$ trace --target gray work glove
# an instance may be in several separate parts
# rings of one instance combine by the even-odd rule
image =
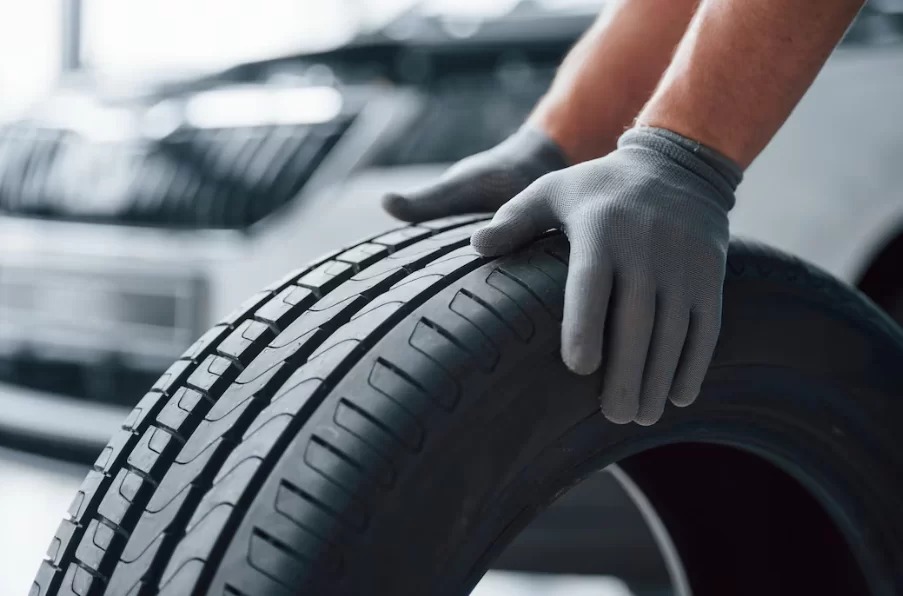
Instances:
[[[417,222],[455,214],[494,211],[543,175],[569,166],[562,151],[544,132],[527,124],[496,147],[466,158],[450,167],[436,183],[405,194],[389,194],[383,197],[382,205],[389,214],[404,221]]]
[[[668,397],[678,407],[691,404],[699,392],[720,332],[722,286],[729,239],[728,212],[734,204],[734,191],[743,176],[740,168],[726,157],[668,130],[636,127],[620,138],[617,150],[607,156],[543,176],[499,209],[492,221],[472,236],[472,246],[486,257],[506,253],[551,228],[562,228],[570,240],[570,257],[562,327],[562,354],[565,364],[577,374],[588,374],[598,369],[605,353],[601,405],[603,414],[613,422],[651,425],[661,417]]]

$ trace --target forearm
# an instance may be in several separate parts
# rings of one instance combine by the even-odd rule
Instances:
[[[808,88],[862,5],[863,0],[704,0],[679,47],[659,86],[637,119],[638,124],[668,129],[715,148],[745,168],[752,162],[779,129]]]
[[[618,137],[632,121],[652,93],[671,59],[674,49],[686,30],[698,0],[619,0],[608,7],[573,49],[562,64],[550,89],[528,120],[539,126],[561,147],[572,162],[580,162],[602,156],[614,149]]]

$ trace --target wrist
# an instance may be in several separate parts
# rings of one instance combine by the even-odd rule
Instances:
[[[528,118],[527,123],[543,131],[559,146],[571,164],[576,164],[603,156],[616,149],[618,139],[630,122],[630,116],[620,117],[617,111],[611,105],[603,106],[600,101],[591,106],[580,106],[578,100],[557,94],[548,94],[542,99]],[[588,118],[586,114],[593,114],[593,118]]]
[[[674,113],[663,112],[657,109],[649,109],[643,111],[637,119],[635,126],[639,128],[645,127],[671,131],[686,138],[695,140],[702,145],[711,149],[726,157],[743,169],[749,166],[757,153],[757,148],[750,145],[729,131],[725,130],[717,131],[704,122],[696,122],[695,118]]]
[[[728,212],[733,206],[735,201],[734,193],[743,176],[743,170],[736,162],[716,150],[697,141],[670,130],[655,127],[637,126],[624,133],[618,142],[619,149],[638,149],[652,152],[680,166],[682,170],[691,172],[717,192],[719,204]]]

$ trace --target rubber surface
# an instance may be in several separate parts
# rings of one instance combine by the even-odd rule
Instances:
[[[330,255],[261,292],[190,347],[141,400],[97,460],[54,537],[30,594],[163,594],[466,594],[506,543],[545,505],[589,473],[617,460],[644,485],[683,546],[694,593],[754,593],[770,581],[793,587],[796,571],[812,585],[812,569],[832,584],[884,594],[903,593],[903,523],[899,503],[903,463],[896,434],[902,425],[903,334],[865,299],[822,273],[778,253],[750,245],[733,243],[728,266],[722,338],[702,396],[691,409],[668,408],[662,422],[650,428],[607,424],[597,411],[598,376],[576,377],[562,366],[557,351],[568,244],[554,233],[513,255],[489,260],[473,253],[468,240],[481,218],[467,215],[404,228]],[[696,573],[706,543],[713,557],[726,549],[679,528],[698,501],[719,515],[719,499],[683,496],[669,515],[667,498],[676,491],[652,449],[685,442],[728,445],[756,463],[729,469],[750,471],[748,479],[769,479],[780,467],[816,496],[840,529],[788,564],[781,544],[799,545],[785,536],[769,535],[774,554],[762,553],[759,542],[735,536],[731,573]],[[802,495],[792,516],[824,526],[810,502]],[[707,461],[706,454],[672,460],[666,470],[694,460]],[[842,568],[848,551],[857,568]],[[747,565],[756,572],[737,584]],[[710,498],[725,489],[712,484]]]

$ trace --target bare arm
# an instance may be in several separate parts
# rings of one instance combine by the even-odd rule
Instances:
[[[632,122],[658,83],[691,19],[698,0],[619,0],[608,7],[565,59],[549,91],[540,102],[528,120],[547,133],[564,151],[572,162],[580,162],[605,155],[615,148],[617,139]]]
[[[661,83],[637,119],[639,124],[669,129],[718,150],[745,168],[752,162],[779,129],[803,95],[863,4],[863,0],[704,0]]]

